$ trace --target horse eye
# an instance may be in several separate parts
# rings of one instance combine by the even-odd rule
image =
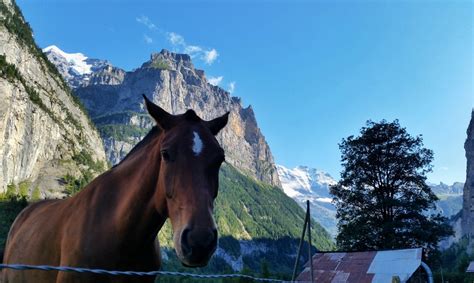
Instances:
[[[161,154],[162,158],[166,161],[170,161],[171,158],[169,153],[168,150],[161,150]]]

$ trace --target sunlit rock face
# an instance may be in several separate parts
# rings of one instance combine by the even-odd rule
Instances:
[[[113,164],[118,163],[129,151],[147,132],[154,123],[144,111],[143,99],[142,94],[146,94],[154,102],[171,113],[176,114],[184,113],[188,109],[194,109],[200,117],[207,120],[215,118],[229,111],[230,115],[228,124],[218,136],[219,141],[226,151],[226,160],[242,172],[259,180],[275,185],[280,185],[279,179],[270,149],[257,124],[254,111],[250,106],[246,108],[242,107],[240,99],[232,96],[224,90],[209,83],[202,70],[195,69],[190,57],[185,54],[178,54],[163,50],[161,52],[152,54],[150,60],[135,70],[128,72],[107,64],[94,70],[93,66],[83,67],[88,61],[83,61],[82,65],[74,68],[91,70],[86,75],[71,71],[64,76],[72,74],[76,77],[68,80],[74,89],[75,93],[83,103],[100,131],[105,147],[108,160]],[[68,70],[75,67],[64,63],[74,61],[52,58],[52,62],[56,64],[59,69]],[[54,57],[65,52],[56,51]],[[47,50],[48,57],[53,56]],[[95,60],[99,62],[106,62],[101,60]]]
[[[465,150],[466,154],[467,163],[466,176],[466,181],[464,187],[463,203],[462,220],[462,227],[463,235],[470,237],[470,250],[473,250],[474,243],[473,239],[474,233],[474,111],[473,109],[470,123],[467,130],[467,138],[464,145]]]
[[[25,25],[25,30],[29,30],[19,10],[13,2],[6,0],[1,0],[0,5],[0,51],[2,57],[2,67],[15,68],[18,72],[0,75],[0,191],[4,192],[9,184],[18,186],[21,182],[30,194],[33,189],[39,188],[41,197],[63,197],[64,183],[60,180],[67,174],[79,177],[84,170],[86,165],[79,162],[74,157],[81,153],[95,161],[106,163],[106,159],[101,138],[95,128],[89,121],[87,116],[74,101],[70,92],[62,78],[52,65],[44,58],[34,42],[31,33],[25,32],[21,35],[15,33],[16,29],[11,28],[10,23],[14,20]]]

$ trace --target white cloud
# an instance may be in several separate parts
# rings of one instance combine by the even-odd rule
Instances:
[[[146,43],[151,44],[153,41],[153,39],[145,34],[144,35],[144,39]]]
[[[217,58],[219,54],[215,48],[207,49],[197,45],[187,44],[183,36],[177,33],[173,32],[168,32],[167,34],[168,40],[171,44],[179,48],[180,52],[188,54],[192,57],[196,57],[204,61],[206,64],[211,65]]]
[[[235,81],[231,82],[230,82],[228,86],[228,92],[232,94],[234,92],[236,83]]]
[[[215,48],[207,48],[200,46],[186,43],[186,42],[183,36],[177,33],[173,32],[168,32],[164,30],[159,28],[146,16],[142,14],[142,16],[136,18],[137,22],[146,26],[149,30],[157,32],[162,36],[165,36],[170,43],[175,46],[178,52],[182,52],[188,54],[193,58],[197,58],[203,61],[208,65],[213,64],[219,55],[219,54]],[[150,36],[144,34],[144,39],[146,43],[150,44],[154,41]]]
[[[136,18],[136,20],[137,22],[142,24],[146,26],[148,29],[153,30],[157,30],[157,26],[153,23],[151,21],[147,16],[142,15],[142,16]]]
[[[168,35],[168,40],[169,40],[171,44],[176,45],[185,45],[185,43],[184,38],[180,35],[176,33],[172,32],[169,32]]]
[[[192,57],[197,56],[195,55],[203,52],[203,51],[201,47],[192,45],[189,45],[184,48],[184,53],[186,53],[190,55]]]
[[[204,52],[203,60],[207,63],[205,64],[211,65],[217,58],[219,54],[218,54],[216,49],[213,48],[213,49]]]
[[[215,86],[219,85],[222,81],[223,80],[223,76],[213,77],[211,76],[207,79],[209,83]]]

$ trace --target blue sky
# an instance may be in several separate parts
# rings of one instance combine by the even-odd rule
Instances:
[[[469,1],[318,1],[167,1],[75,1],[19,0],[18,4],[32,27],[37,43],[42,47],[54,44],[67,52],[81,52],[92,58],[107,59],[117,66],[130,70],[140,66],[151,54],[164,48],[178,52],[191,51],[196,67],[206,70],[206,75],[237,96],[242,97],[244,105],[251,104],[256,113],[257,119],[277,162],[288,167],[306,165],[324,170],[339,178],[340,156],[338,145],[341,139],[358,132],[367,120],[398,119],[411,135],[423,134],[425,146],[435,151],[434,172],[428,176],[430,181],[450,183],[465,180],[466,166],[463,145],[474,101],[473,56],[473,3]]]

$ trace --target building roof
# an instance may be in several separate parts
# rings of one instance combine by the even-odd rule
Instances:
[[[474,261],[471,261],[468,267],[467,268],[466,272],[474,272]]]
[[[312,257],[314,278],[315,282],[341,283],[345,282],[350,283],[381,282],[392,282],[393,276],[398,276],[401,282],[407,281],[419,267],[421,263],[422,255],[422,248],[408,249],[379,251],[356,252],[317,253]],[[300,275],[297,277],[296,281],[310,281],[309,261]]]

